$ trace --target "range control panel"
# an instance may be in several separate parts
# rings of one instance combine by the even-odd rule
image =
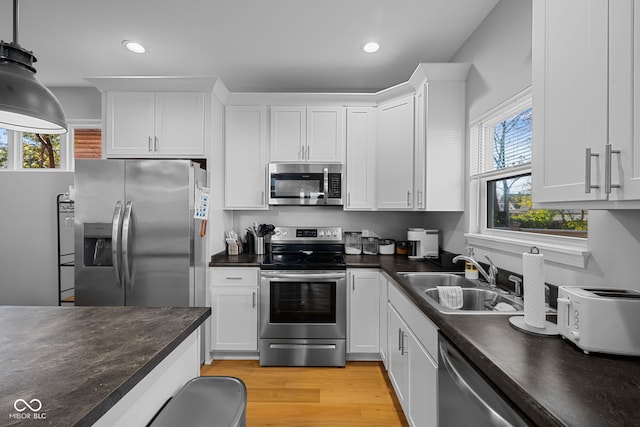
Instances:
[[[342,227],[275,227],[275,233],[271,237],[271,242],[297,242],[301,243],[306,242],[341,242],[343,238]]]

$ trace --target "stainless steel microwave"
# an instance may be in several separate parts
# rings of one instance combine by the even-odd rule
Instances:
[[[269,205],[343,205],[343,176],[341,164],[283,163],[269,163],[269,170]]]

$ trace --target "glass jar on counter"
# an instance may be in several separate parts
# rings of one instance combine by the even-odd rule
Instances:
[[[362,242],[362,232],[355,232],[347,231],[344,232],[345,254],[350,255],[358,255],[362,254],[363,245]]]
[[[380,239],[379,241],[379,245],[378,250],[380,255],[391,255],[395,254],[395,240],[393,239]]]
[[[363,242],[363,253],[367,255],[377,255],[378,253],[379,239],[378,237],[364,237],[362,238]]]

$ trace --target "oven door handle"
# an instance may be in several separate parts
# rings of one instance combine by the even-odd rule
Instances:
[[[346,277],[345,273],[314,273],[306,271],[302,273],[293,273],[273,272],[263,271],[260,273],[262,277],[282,279],[306,280],[306,281],[322,279],[343,279]]]

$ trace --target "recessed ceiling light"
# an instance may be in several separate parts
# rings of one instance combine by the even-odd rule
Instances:
[[[130,51],[136,53],[145,53],[146,50],[144,46],[137,42],[129,40],[122,40],[122,45],[128,49]]]
[[[377,42],[367,42],[362,45],[362,50],[366,53],[373,53],[377,52],[380,48],[380,44]]]

